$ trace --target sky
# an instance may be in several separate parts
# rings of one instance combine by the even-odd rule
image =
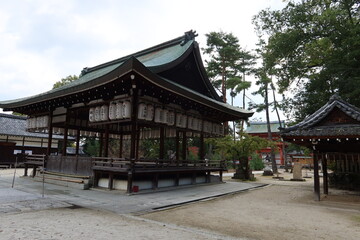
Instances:
[[[194,30],[198,33],[197,39],[201,47],[206,47],[206,39],[205,34],[214,31],[223,31],[235,35],[239,40],[240,46],[248,50],[254,49],[257,41],[257,37],[251,22],[254,15],[265,8],[280,9],[284,7],[286,3],[282,0],[224,0],[220,1],[210,0],[184,0],[180,1],[162,0],[100,0],[14,0],[10,1],[0,0],[0,101],[20,98],[37,94],[50,90],[55,82],[69,75],[79,75],[83,67],[91,67],[138,51],[183,35],[185,31]],[[253,118],[265,120],[264,114],[255,113]],[[249,95],[255,102],[259,103],[263,99]],[[239,105],[240,97],[234,103]],[[274,113],[271,120],[276,120]]]

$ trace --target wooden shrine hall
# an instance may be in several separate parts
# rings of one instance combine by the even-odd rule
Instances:
[[[233,107],[223,102],[214,89],[207,76],[201,58],[199,46],[195,39],[196,33],[190,30],[182,36],[136,53],[93,67],[83,69],[79,79],[59,88],[27,98],[0,102],[0,107],[7,111],[12,111],[28,115],[28,131],[49,133],[49,150],[53,133],[62,134],[65,142],[64,147],[58,155],[47,154],[46,171],[85,176],[93,176],[95,186],[101,185],[106,178],[108,189],[123,189],[130,193],[134,190],[151,189],[166,186],[174,186],[204,182],[210,182],[214,177],[210,172],[220,172],[220,177],[225,168],[224,161],[205,161],[204,138],[224,136],[224,122],[249,118],[254,113],[237,107]],[[65,146],[70,135],[77,139],[77,149],[81,138],[94,137],[100,140],[100,156],[67,156]],[[158,159],[148,159],[141,155],[139,147],[144,139],[158,141],[159,145]],[[200,140],[199,160],[189,160],[187,153],[187,139],[196,137]],[[174,158],[170,159],[165,152],[164,141],[169,138],[175,139]],[[109,141],[118,141],[120,151],[116,157],[109,157]],[[129,148],[129,156],[124,156],[125,148]],[[129,145],[124,145],[124,141],[130,141]]]
[[[306,118],[301,122],[289,128],[281,129],[281,136],[285,141],[290,142],[307,147],[313,150],[314,168],[314,185],[315,199],[320,201],[319,163],[322,163],[323,181],[323,188],[324,194],[328,194],[328,182],[329,178],[328,171],[328,166],[331,166],[332,172],[330,178],[332,183],[336,186],[346,187],[348,189],[356,190],[360,189],[360,109],[348,103],[340,98],[338,94],[334,94],[326,104],[314,113]]]

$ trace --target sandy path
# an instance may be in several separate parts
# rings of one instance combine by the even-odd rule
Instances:
[[[14,214],[6,214],[0,215],[0,240],[31,239],[31,240],[40,239],[75,239],[79,240],[98,239],[104,239],[108,240],[115,239],[147,239],[151,240],[168,239],[223,239],[222,236],[214,236],[206,232],[197,231],[184,229],[179,227],[156,223],[147,220],[136,218],[130,216],[118,215],[112,213],[87,209],[77,209],[61,208],[59,209],[25,212]]]
[[[252,239],[352,239],[360,239],[360,196],[333,197],[334,201],[329,196],[329,199],[321,202],[317,202],[313,201],[313,192],[311,179],[307,182],[274,181],[270,178],[262,180],[278,184],[259,189],[250,191],[210,201],[203,202],[145,215],[142,217],[162,222],[168,222],[184,226],[196,227],[202,229],[207,229],[229,235],[235,237],[244,237]]]

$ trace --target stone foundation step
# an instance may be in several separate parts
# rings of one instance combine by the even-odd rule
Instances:
[[[44,182],[52,184],[64,186],[73,188],[78,189],[86,190],[90,188],[92,184],[92,180],[90,176],[81,176],[65,174],[62,173],[50,172],[45,171],[44,173],[41,171],[37,171],[37,172],[34,178],[35,181],[42,182],[44,178]]]

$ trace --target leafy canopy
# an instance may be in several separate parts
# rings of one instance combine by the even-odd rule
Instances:
[[[289,97],[284,105],[286,113],[299,121],[320,107],[328,100],[331,95],[337,92],[341,95],[343,99],[353,104],[360,106],[360,53],[360,2],[356,0],[309,0],[307,1],[289,1],[284,9],[274,11],[267,9],[260,12],[253,20],[257,30],[263,39],[267,37],[266,54],[264,54],[264,61],[267,68],[272,70],[271,75],[277,76],[280,92],[291,91],[294,95],[293,99]]]
[[[53,89],[58,88],[74,81],[79,79],[79,77],[75,75],[70,75],[66,77],[61,79],[60,81],[55,82],[54,86],[53,84]]]

